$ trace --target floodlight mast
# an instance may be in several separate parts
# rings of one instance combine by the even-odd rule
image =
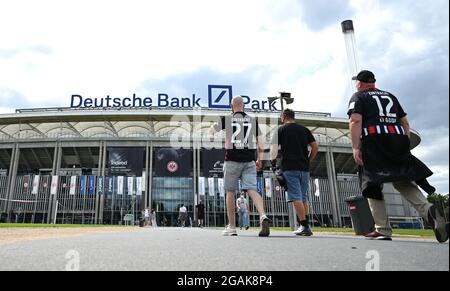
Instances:
[[[356,76],[360,70],[360,66],[355,36],[354,25],[352,20],[344,20],[341,24],[345,42],[346,47],[347,59],[347,67],[350,81],[353,76]],[[353,82],[352,85],[353,88]]]

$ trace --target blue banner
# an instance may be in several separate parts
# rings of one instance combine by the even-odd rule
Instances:
[[[79,192],[81,196],[84,196],[86,193],[86,178],[88,177],[84,176],[81,176],[80,179],[80,190]]]
[[[95,195],[96,176],[90,176],[89,179],[89,183],[88,194],[91,196]]]
[[[262,178],[258,177],[257,178],[257,188],[258,192],[262,197],[263,193],[263,189]]]

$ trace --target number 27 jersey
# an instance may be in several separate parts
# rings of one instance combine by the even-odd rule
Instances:
[[[225,161],[245,162],[250,162],[256,160],[257,142],[257,138],[261,133],[257,120],[255,118],[248,115],[243,112],[238,112],[228,116],[221,118],[221,124],[216,127],[216,131],[225,130],[226,134],[225,144],[226,154]]]

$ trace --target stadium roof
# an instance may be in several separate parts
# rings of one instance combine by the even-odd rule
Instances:
[[[213,109],[165,109],[155,108],[151,109],[133,108],[110,109],[106,108],[85,109],[57,108],[45,108],[43,109],[19,109],[13,114],[6,114],[0,115],[0,141],[50,139],[71,139],[104,138],[120,139],[127,138],[136,138],[169,137],[174,134],[181,136],[196,136],[207,131],[213,122],[217,122],[218,117],[228,115],[230,110]],[[350,144],[348,125],[348,118],[336,118],[327,113],[305,112],[297,112],[297,119],[299,123],[310,128],[320,143],[329,143]],[[262,130],[268,134],[279,124],[279,113],[267,111],[252,112],[262,120],[261,124]],[[421,141],[418,133],[413,131],[412,138],[413,147],[417,146]]]

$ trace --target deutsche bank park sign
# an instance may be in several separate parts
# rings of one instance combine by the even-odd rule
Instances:
[[[109,96],[102,98],[86,98],[81,95],[71,95],[71,108],[141,108],[139,107],[150,108],[154,107],[163,108],[201,108],[204,103],[203,99],[193,94],[191,97],[183,98],[171,96],[166,93],[159,93],[154,97],[140,97],[135,94],[129,97],[122,98]],[[228,109],[233,96],[233,90],[232,86],[226,85],[209,85],[208,88],[207,108],[218,109]],[[254,110],[265,110],[276,111],[278,110],[273,103],[271,104],[266,100],[251,99],[250,97],[241,95],[247,108]]]

